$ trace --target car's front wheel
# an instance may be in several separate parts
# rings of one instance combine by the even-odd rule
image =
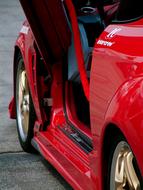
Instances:
[[[25,69],[23,60],[21,56],[19,56],[18,59],[16,77],[16,92],[15,90],[16,98],[16,109],[17,127],[18,135],[20,143],[24,151],[28,152],[32,152],[33,151],[33,147],[31,145],[31,140],[33,136],[33,130],[35,119],[35,114],[29,88],[26,71]]]
[[[133,153],[130,147],[126,141],[122,138],[117,140],[113,143],[112,152],[110,156],[110,160],[109,179],[109,188],[107,189],[114,190],[140,190],[143,188],[142,185],[142,180],[139,169],[137,165],[137,163]]]

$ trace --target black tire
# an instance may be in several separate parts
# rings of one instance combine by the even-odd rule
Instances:
[[[143,182],[138,166],[134,155],[129,145],[123,136],[119,136],[116,140],[113,141],[110,153],[109,160],[108,170],[107,179],[108,177],[107,184],[107,188],[105,189],[112,190],[120,190],[118,189],[125,190],[136,190],[135,188],[131,188],[130,182],[129,182],[128,178],[128,174],[127,174],[129,171],[129,175],[132,175],[134,170],[137,181],[138,179],[139,184],[137,190],[142,190],[143,188]],[[124,170],[123,175],[119,176],[121,175],[118,176],[118,173],[122,174],[121,170],[122,167],[121,167],[124,161],[124,159],[127,161],[126,157],[123,156],[128,155],[128,157],[130,156],[132,162],[128,161],[130,162],[125,162],[124,165],[125,166],[125,163],[127,163],[131,166],[132,166],[133,170],[128,170],[128,172],[127,171],[126,167],[122,170],[123,172]],[[124,180],[125,180],[123,184],[120,176],[125,176]],[[116,179],[115,177],[116,175]]]
[[[26,73],[23,60],[21,56],[19,56],[17,60],[16,79],[16,86],[15,90],[16,102],[16,119],[18,135],[21,146],[25,152],[35,152],[35,149],[32,147],[31,143],[31,139],[33,138],[33,131],[35,120],[35,113],[32,100],[29,89],[28,84]]]

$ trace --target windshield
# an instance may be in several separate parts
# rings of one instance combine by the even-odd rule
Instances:
[[[120,0],[120,3],[116,19],[119,21],[131,20],[141,16],[143,15],[143,9],[142,0]]]

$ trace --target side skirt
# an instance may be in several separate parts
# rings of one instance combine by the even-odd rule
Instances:
[[[87,154],[83,151],[73,142],[59,129],[59,133],[54,132],[54,136],[48,132],[39,132],[32,140],[32,144],[40,153],[46,160],[50,162],[65,179],[74,189],[79,190],[92,190],[92,186],[90,170],[89,163],[89,154]]]

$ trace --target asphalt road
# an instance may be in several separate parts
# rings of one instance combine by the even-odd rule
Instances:
[[[70,190],[72,189],[51,165],[47,162],[39,155],[33,155],[24,153],[21,148],[19,144],[16,129],[16,124],[14,120],[10,120],[8,114],[8,105],[13,93],[12,89],[12,85],[13,49],[16,38],[19,31],[22,25],[24,19],[24,15],[19,3],[18,0],[0,0],[0,190]]]

